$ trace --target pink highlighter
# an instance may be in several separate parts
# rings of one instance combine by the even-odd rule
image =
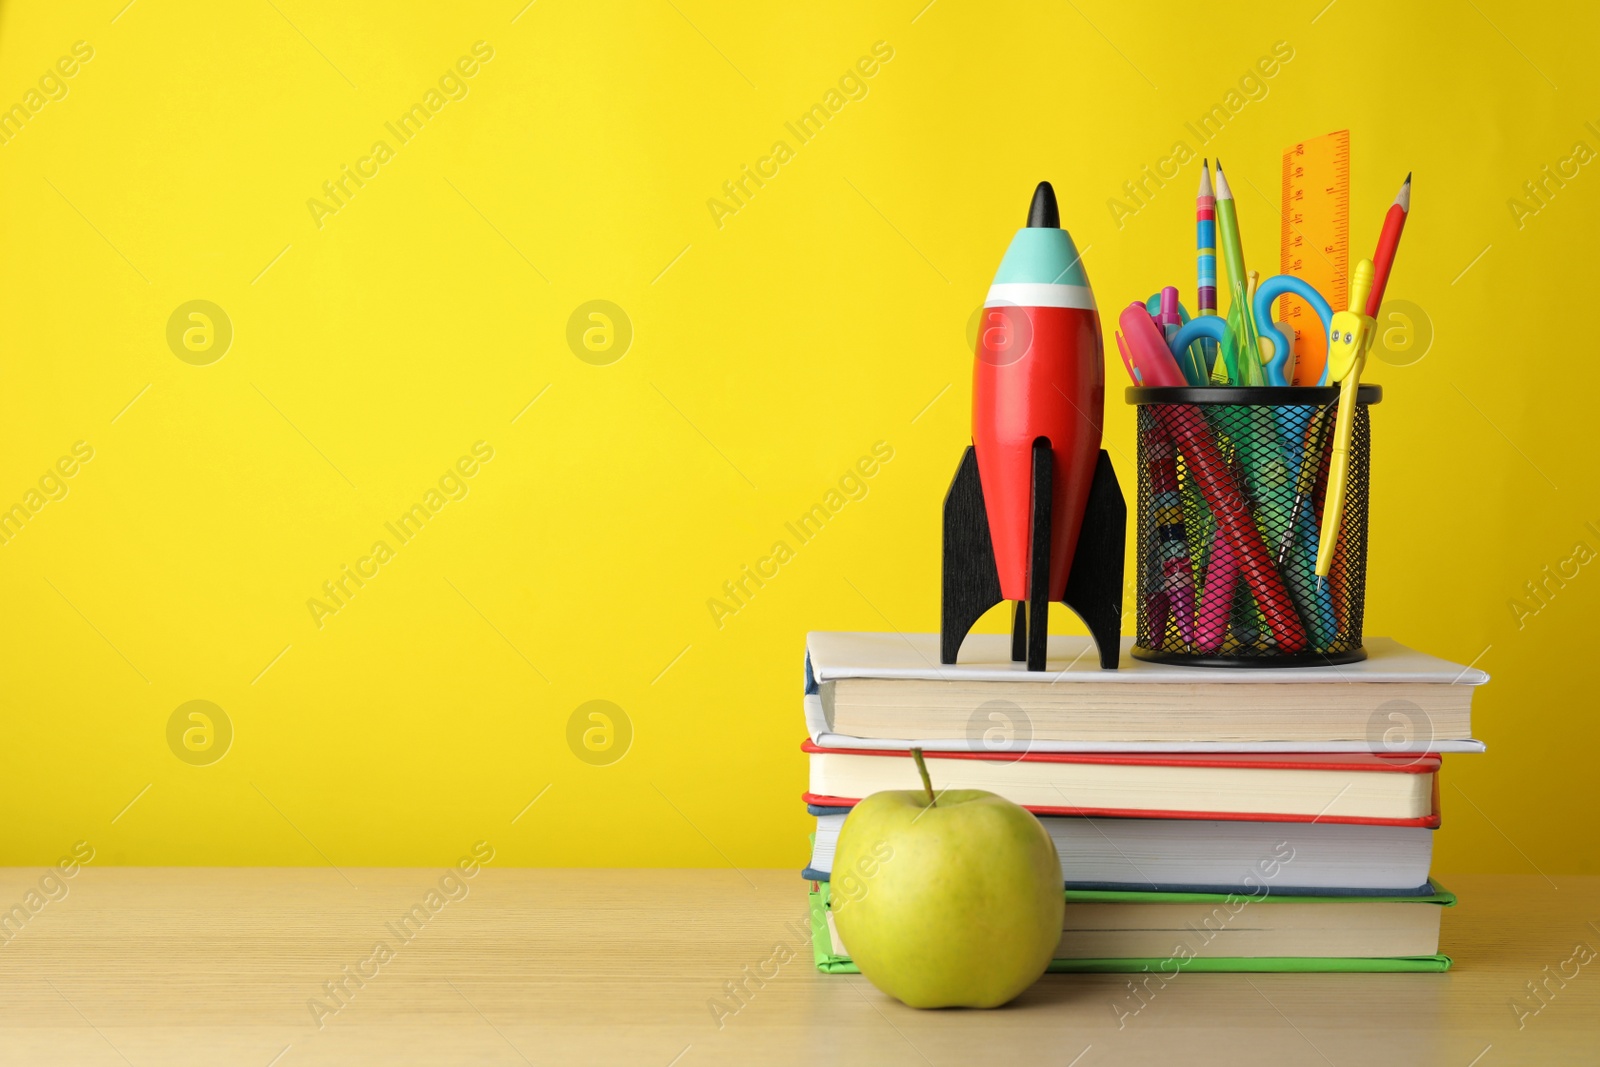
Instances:
[[[1239,576],[1238,561],[1220,524],[1215,534],[1203,584],[1203,597],[1199,611],[1196,644],[1198,651],[1212,653],[1219,652],[1224,644],[1230,620],[1232,604]]]
[[[1169,616],[1176,622],[1181,640],[1189,646],[1195,642],[1195,603],[1193,567],[1184,537],[1181,500],[1176,470],[1176,443],[1158,421],[1151,425],[1144,438],[1144,452],[1159,522],[1176,528],[1157,534],[1159,560],[1160,588],[1151,591],[1146,605],[1152,634],[1164,635]],[[1118,322],[1125,334],[1117,337],[1119,351],[1136,384],[1152,386],[1186,385],[1168,348],[1164,332],[1150,317],[1142,304],[1134,303],[1122,312]]]
[[[1118,336],[1119,349],[1136,385],[1151,387],[1182,387],[1188,385],[1171,354],[1161,329],[1148,313],[1142,303],[1134,302],[1120,313],[1119,322],[1122,334]]]
[[[1198,651],[1214,653],[1222,649],[1230,620],[1231,607],[1240,573],[1238,558],[1219,523],[1210,551],[1202,587],[1203,594],[1195,622],[1194,643]],[[1118,323],[1127,336],[1118,335],[1119,348],[1136,384],[1154,386],[1183,386],[1187,384],[1170,353],[1160,328],[1150,317],[1143,304],[1133,303],[1121,313]]]
[[[1239,482],[1203,418],[1184,417],[1185,405],[1173,405],[1169,411],[1156,407],[1157,418],[1176,442],[1189,473],[1218,523],[1218,540],[1214,542],[1203,590],[1197,645],[1206,652],[1219,650],[1227,632],[1224,623],[1237,585],[1242,580],[1264,610],[1280,651],[1300,652],[1307,646],[1307,635],[1279,574],[1236,486]],[[1187,385],[1156,323],[1140,303],[1133,303],[1120,314],[1119,324],[1126,337],[1117,340],[1136,384],[1153,387],[1182,387]]]

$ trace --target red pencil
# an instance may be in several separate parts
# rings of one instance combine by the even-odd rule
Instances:
[[[1408,217],[1412,177],[1409,173],[1386,216],[1374,257],[1375,278],[1366,305],[1365,314],[1370,317],[1376,317],[1380,306],[1399,241]]]

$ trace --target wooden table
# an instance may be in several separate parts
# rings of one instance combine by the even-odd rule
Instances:
[[[485,869],[430,901],[444,870],[119,868],[89,866],[67,883],[67,896],[49,900],[0,949],[0,1061],[6,1064],[225,1065],[621,1063],[679,1067],[719,1064],[883,1065],[1168,1063],[1431,1064],[1465,1067],[1600,1060],[1600,879],[1461,875],[1445,879],[1462,902],[1445,916],[1444,945],[1457,967],[1445,975],[1181,975],[1120,1027],[1113,1003],[1127,1003],[1126,979],[1110,975],[1048,976],[1008,1009],[916,1012],[884,997],[860,977],[817,974],[803,937],[806,884],[792,871]],[[720,1021],[709,1005],[751,966],[767,969],[780,941],[795,957]],[[25,900],[42,871],[0,869],[0,909]],[[428,917],[397,936],[394,927],[414,904]],[[341,981],[349,992],[340,1004],[323,984]],[[1546,982],[1540,1011],[1527,984]],[[392,957],[374,957],[379,940],[391,945]]]

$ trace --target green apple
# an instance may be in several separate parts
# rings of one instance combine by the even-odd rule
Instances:
[[[863,974],[879,989],[913,1007],[998,1007],[1015,998],[1043,974],[1061,937],[1064,903],[1062,872],[1054,844],[1040,822],[1024,808],[985,790],[953,790],[934,795],[920,751],[913,749],[926,789],[878,792],[860,801],[849,814],[840,833],[831,879],[830,906],[842,944]]]

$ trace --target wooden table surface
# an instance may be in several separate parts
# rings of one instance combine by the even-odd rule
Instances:
[[[1600,877],[1460,876],[1444,879],[1462,901],[1445,915],[1443,947],[1457,967],[1444,975],[1180,975],[1121,1023],[1116,1005],[1135,1005],[1123,976],[1049,975],[1011,1006],[998,1011],[913,1011],[885,997],[861,977],[817,974],[805,937],[805,885],[794,871],[485,869],[433,899],[442,869],[86,868],[49,896],[0,949],[0,1063],[145,1065],[478,1064],[620,1063],[680,1067],[720,1064],[880,1065],[1181,1063],[1436,1064],[1457,1067],[1600,1061]],[[780,942],[794,957],[720,1020],[711,1003],[758,966],[770,974]],[[0,868],[0,909],[26,902],[43,871]],[[397,936],[394,926],[415,904],[428,919]],[[324,983],[344,981],[345,1002],[330,997]]]

